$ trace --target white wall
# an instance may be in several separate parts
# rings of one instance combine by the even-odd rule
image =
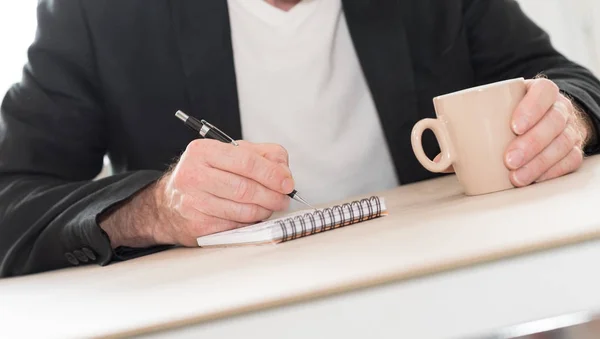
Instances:
[[[34,39],[36,24],[36,16],[35,9],[37,4],[37,0],[0,0],[0,97],[3,98],[6,91],[12,83],[17,82],[21,76],[22,67],[25,62],[26,58],[27,47]]]
[[[571,59],[591,69],[595,74],[600,75],[600,0],[518,0],[526,13],[539,25],[549,32],[553,42],[557,49]]]
[[[582,63],[600,75],[600,0],[518,0],[524,9],[533,19],[550,33],[553,41],[559,50],[575,61]],[[0,0],[0,96],[3,96],[5,91],[14,82],[19,80],[22,66],[26,58],[26,49],[34,37],[35,29],[35,12],[36,0]]]

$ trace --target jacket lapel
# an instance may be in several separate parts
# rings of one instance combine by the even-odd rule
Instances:
[[[419,118],[417,110],[418,105],[415,93],[414,73],[413,69],[409,43],[407,38],[402,15],[401,1],[343,0],[344,12],[353,41],[357,53],[380,118],[396,168],[400,181],[406,183],[413,180],[409,176],[415,169],[419,167],[413,154],[410,138],[412,128]]]
[[[241,139],[241,123],[239,115],[237,88],[233,58],[233,53],[227,1],[223,0],[170,0],[174,33],[180,50],[182,68],[185,75],[188,101],[187,105],[188,113],[200,119],[205,119],[216,126],[235,139]]]

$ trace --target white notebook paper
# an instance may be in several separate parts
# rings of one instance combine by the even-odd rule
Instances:
[[[197,238],[197,242],[200,247],[229,246],[235,246],[284,242],[326,231],[362,222],[388,214],[384,199],[380,197],[374,196],[369,198],[354,201],[317,210],[303,210],[281,217],[241,228],[204,236]]]

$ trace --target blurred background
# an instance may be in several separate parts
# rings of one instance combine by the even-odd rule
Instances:
[[[533,20],[549,32],[557,48],[572,59],[592,69],[596,74],[600,74],[600,30],[600,7],[597,3],[598,0],[518,0],[525,12],[531,16]],[[26,59],[26,49],[34,37],[36,24],[35,9],[37,4],[37,0],[19,0],[15,1],[0,1],[0,91],[3,97],[9,86],[20,78],[22,66]]]
[[[525,12],[539,25],[549,32],[557,49],[573,60],[582,64],[600,76],[600,7],[597,3],[598,0],[518,0]],[[20,79],[22,67],[26,59],[27,47],[34,38],[36,26],[36,0],[24,0],[8,1],[0,1],[0,97],[3,97],[10,85]]]

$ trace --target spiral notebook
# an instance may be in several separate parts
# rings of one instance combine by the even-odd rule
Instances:
[[[372,197],[354,201],[317,210],[304,210],[281,217],[241,228],[213,234],[197,238],[197,242],[200,247],[231,246],[253,245],[285,242],[319,233],[362,222],[388,214],[384,199],[377,196]]]

